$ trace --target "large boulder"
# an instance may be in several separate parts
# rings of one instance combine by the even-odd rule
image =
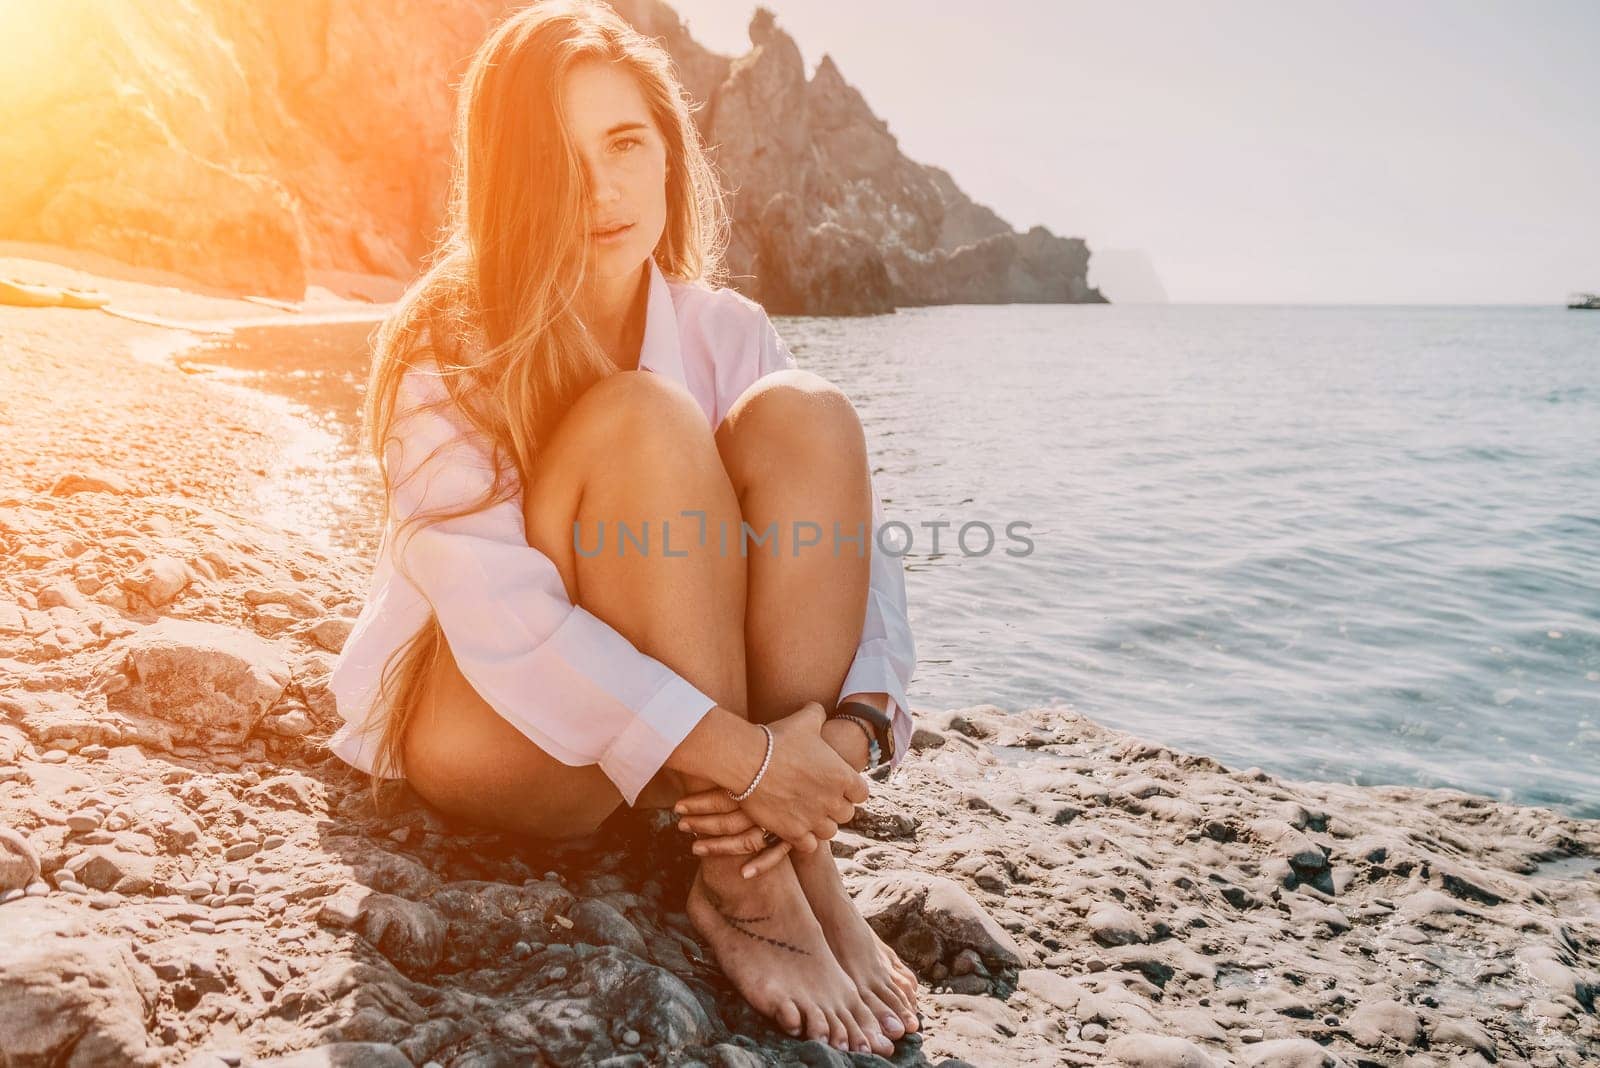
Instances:
[[[897,872],[879,878],[868,884],[857,897],[857,905],[869,923],[920,976],[940,962],[949,967],[961,951],[971,949],[991,969],[1017,969],[1025,963],[1024,951],[1004,928],[958,883],[948,878],[911,872]]]
[[[282,696],[292,674],[279,648],[250,632],[204,621],[164,618],[119,641],[109,669],[126,674],[130,684],[110,695],[110,707],[115,711],[158,719],[175,726],[177,736],[204,743],[231,744],[241,742]]]
[[[76,920],[63,916],[48,899],[28,898],[0,907],[0,1042],[0,1054],[8,1065],[50,1064],[74,1068],[101,1065],[154,1065],[163,1060],[159,1050],[148,1044],[147,1028],[153,1019],[159,988],[155,974],[134,956],[129,941],[95,935]]]
[[[41,867],[38,855],[28,840],[19,833],[7,827],[0,826],[0,893],[23,888],[39,878]]]

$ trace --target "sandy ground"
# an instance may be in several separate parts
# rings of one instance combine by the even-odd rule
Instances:
[[[709,961],[680,908],[689,869],[677,834],[660,819],[626,812],[591,840],[558,850],[452,824],[408,797],[377,809],[365,783],[316,745],[336,720],[325,677],[365,593],[369,561],[337,558],[265,521],[254,507],[290,426],[281,406],[150,359],[192,335],[91,310],[0,309],[0,1063],[86,1065],[886,1064],[780,1036],[750,1012]],[[1289,782],[1139,741],[1061,709],[1004,711],[985,706],[925,716],[910,760],[834,843],[862,910],[923,979],[927,1026],[893,1058],[897,1065],[1573,1065],[1600,1063],[1600,824],[1453,792]],[[308,315],[195,291],[100,265],[21,259],[8,249],[0,277],[106,290],[115,309],[146,318],[218,322]],[[349,314],[350,303],[327,298],[309,311]]]

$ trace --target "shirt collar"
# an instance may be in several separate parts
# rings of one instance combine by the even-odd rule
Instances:
[[[645,327],[638,364],[638,368],[661,374],[683,387],[688,388],[682,357],[677,315],[669,285],[652,255],[648,261],[650,276]]]

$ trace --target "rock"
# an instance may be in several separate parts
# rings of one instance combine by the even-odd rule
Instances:
[[[148,1042],[147,1023],[153,1020],[159,989],[155,975],[132,955],[126,941],[95,935],[75,921],[49,910],[45,902],[16,902],[0,909],[0,991],[0,1047],[8,1064],[116,1065],[153,1066],[163,1061],[161,1050]]]
[[[283,1056],[252,1061],[253,1068],[412,1068],[413,1063],[396,1045],[373,1042],[338,1042]]]
[[[0,891],[9,891],[15,889],[24,889],[39,878],[41,870],[39,857],[27,839],[17,832],[7,827],[0,826]]]
[[[258,606],[254,614],[256,629],[264,635],[275,636],[286,633],[298,623],[298,619],[290,608],[282,604],[270,603]]]
[[[158,607],[168,604],[190,583],[192,576],[182,560],[167,555],[148,560],[120,583],[121,587],[127,594],[141,598],[152,607]]]
[[[1246,1068],[1336,1068],[1341,1062],[1319,1043],[1307,1038],[1290,1038],[1264,1041],[1244,1051],[1242,1063]]]
[[[291,676],[288,666],[275,647],[247,631],[201,621],[164,618],[119,642],[117,651],[136,684],[112,698],[112,708],[157,718],[191,729],[200,739],[213,744],[239,744],[281,696]]]
[[[65,868],[84,886],[99,890],[109,890],[124,894],[140,894],[149,890],[154,880],[155,862],[153,858],[110,847],[95,847],[67,861]]]
[[[574,924],[572,934],[577,939],[599,945],[611,945],[642,959],[648,959],[648,953],[644,939],[637,930],[623,915],[610,905],[601,900],[581,900],[569,915]]]
[[[327,848],[334,849],[349,864],[355,881],[373,890],[416,900],[428,895],[440,887],[440,878],[412,856],[382,848],[364,838],[339,836],[326,841]]]
[[[77,833],[85,833],[93,831],[99,828],[103,821],[102,815],[96,810],[85,810],[68,816],[65,821],[69,829]]]
[[[101,492],[128,496],[137,492],[130,482],[119,474],[106,470],[90,472],[82,472],[64,475],[53,484],[49,492],[51,496],[64,497],[85,492]]]
[[[1121,1064],[1133,1068],[1213,1068],[1215,1062],[1198,1046],[1182,1038],[1143,1033],[1136,1033],[1115,1038],[1106,1045],[1106,1051]]]
[[[1385,1039],[1392,1039],[1408,1049],[1416,1044],[1422,1031],[1418,1015],[1409,1007],[1390,1000],[1369,1000],[1361,1002],[1345,1021],[1345,1029],[1356,1043],[1367,1048],[1375,1048],[1383,1045]]]
[[[637,961],[610,949],[603,957],[590,959],[587,975],[596,988],[595,1008],[602,1020],[626,1020],[654,1046],[678,1048],[702,1043],[712,1032],[712,1023],[700,1002],[682,980],[662,968]]]
[[[334,616],[319,620],[311,629],[311,636],[317,644],[331,652],[341,651],[354,625],[355,621],[346,617]]]
[[[366,896],[354,925],[368,941],[407,974],[421,974],[431,971],[438,963],[442,955],[447,929],[446,921],[430,905],[383,893],[373,893]]]
[[[268,588],[253,587],[245,590],[242,595],[244,602],[254,607],[269,605],[276,605],[286,608],[292,615],[303,618],[320,615],[323,609],[315,599],[304,592],[293,588]]]
[[[1295,869],[1310,872],[1322,871],[1327,868],[1327,855],[1306,834],[1283,819],[1258,819],[1250,824],[1251,834],[1260,841],[1272,845]]]
[[[1430,1049],[1449,1044],[1477,1052],[1490,1061],[1496,1060],[1498,1055],[1497,1044],[1484,1027],[1476,1021],[1468,1019],[1454,1019],[1444,1018],[1434,1023],[1429,1032]]]
[[[1119,905],[1101,902],[1091,908],[1086,922],[1094,939],[1105,946],[1117,946],[1147,941],[1149,936],[1144,923],[1131,911]]]
[[[275,735],[285,738],[297,738],[306,736],[314,729],[314,725],[306,710],[299,708],[291,708],[281,713],[269,716],[264,724],[265,729]]]
[[[987,977],[987,970],[978,954],[970,948],[963,948],[955,957],[950,966],[952,975],[959,977],[974,974]]]
[[[972,948],[990,969],[1021,967],[1025,954],[1013,938],[957,883],[947,878],[901,871],[872,881],[856,896],[857,907],[881,937],[894,946],[905,962],[921,975],[935,964],[951,959],[964,948]]]
[[[318,910],[317,917],[319,922],[331,926],[343,928],[353,928],[361,919],[366,898],[371,895],[371,891],[364,887],[347,887],[327,898]]]

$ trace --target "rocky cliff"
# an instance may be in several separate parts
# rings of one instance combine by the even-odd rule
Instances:
[[[0,237],[92,250],[138,266],[167,269],[218,288],[298,299],[312,273],[332,272],[405,278],[413,271],[439,218],[445,191],[452,103],[448,83],[504,5],[496,0],[422,0],[404,5],[347,5],[317,0],[286,6],[201,1],[180,5],[132,5],[113,0],[85,0],[69,5],[7,5],[0,9],[0,38],[28,46],[9,49],[0,83]]]
[[[0,73],[0,237],[91,250],[134,265],[169,270],[220,289],[298,299],[310,280],[360,295],[389,296],[415,271],[441,218],[446,190],[454,80],[496,17],[515,6],[502,0],[415,0],[406,4],[346,5],[320,0],[279,7],[201,0],[185,5],[137,6],[110,0],[82,0],[74,5],[8,5],[0,11],[0,37],[28,43]],[[670,48],[730,187],[735,221],[730,258],[734,284],[776,312],[838,314],[888,311],[898,303],[1097,300],[1085,281],[1086,247],[1037,228],[1022,235],[963,195],[948,174],[905,158],[890,131],[826,56],[807,80],[798,47],[764,10],[751,21],[752,50],[737,59],[715,54],[692,40],[673,10],[659,0],[618,0],[619,12]]]

